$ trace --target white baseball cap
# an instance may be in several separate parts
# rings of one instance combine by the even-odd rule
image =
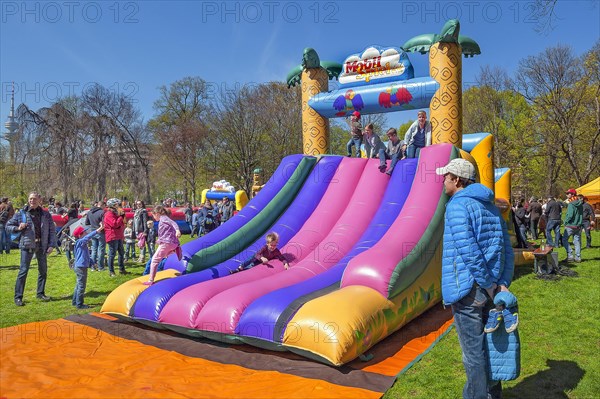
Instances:
[[[457,158],[452,160],[444,167],[440,168],[436,168],[436,174],[443,176],[449,173],[459,177],[474,181],[476,180],[476,171],[474,165],[466,159]]]

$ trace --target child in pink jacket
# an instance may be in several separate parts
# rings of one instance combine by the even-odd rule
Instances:
[[[151,260],[150,273],[149,281],[142,283],[145,285],[153,285],[158,266],[162,259],[166,258],[171,254],[176,252],[180,245],[179,240],[181,234],[177,224],[169,218],[167,210],[162,206],[158,205],[152,210],[152,215],[155,220],[159,221],[157,241],[158,243],[158,247]]]

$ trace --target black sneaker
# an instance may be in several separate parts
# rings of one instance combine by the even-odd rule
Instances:
[[[116,275],[114,272],[110,272],[109,276],[111,277],[115,277]]]
[[[126,275],[130,274],[130,273],[123,269],[124,270],[120,270],[120,275]]]
[[[81,305],[77,306],[77,309],[87,309],[91,308],[91,306],[86,304]]]
[[[15,299],[15,305],[20,307],[25,306],[25,304],[22,299]]]
[[[39,295],[36,297],[42,301],[47,302],[51,300],[52,299],[44,294],[40,295]]]

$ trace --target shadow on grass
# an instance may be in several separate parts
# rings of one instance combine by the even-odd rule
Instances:
[[[565,393],[575,389],[584,376],[585,372],[576,362],[572,361],[547,359],[546,363],[549,368],[528,377],[513,387],[503,389],[503,397],[508,398],[529,398],[542,397],[546,399],[561,399],[570,397]]]
[[[519,266],[514,269],[513,281],[517,279],[521,278],[525,276],[531,275],[534,273],[533,268],[533,264],[531,265],[525,265]]]
[[[3,266],[5,265],[1,266],[0,267],[0,271],[6,271],[19,270],[20,268],[20,266],[18,265]]]

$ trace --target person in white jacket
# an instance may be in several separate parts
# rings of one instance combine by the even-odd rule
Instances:
[[[420,154],[420,148],[431,145],[432,141],[431,123],[427,119],[427,115],[425,111],[421,110],[418,113],[418,119],[410,126],[405,135],[404,140],[406,147],[402,149],[405,150],[407,158],[418,158]]]

